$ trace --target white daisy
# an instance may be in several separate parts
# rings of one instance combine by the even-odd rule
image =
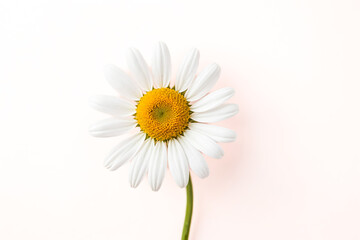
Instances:
[[[199,51],[194,49],[187,55],[177,74],[174,86],[171,85],[171,61],[169,51],[166,45],[160,42],[156,46],[151,70],[148,66],[140,52],[136,49],[130,49],[127,59],[130,75],[113,65],[109,65],[104,68],[106,80],[119,93],[121,97],[99,95],[90,98],[90,105],[97,110],[112,116],[89,127],[89,132],[96,137],[112,137],[127,134],[123,141],[117,145],[105,159],[104,166],[111,170],[115,170],[131,159],[129,180],[132,187],[137,187],[146,173],[152,190],[157,191],[162,184],[167,166],[178,186],[184,187],[188,185],[190,169],[201,178],[205,178],[210,174],[203,153],[213,158],[221,158],[224,152],[217,142],[233,142],[237,136],[234,131],[223,127],[207,124],[223,120],[234,116],[238,111],[238,105],[224,103],[235,94],[233,88],[224,88],[208,93],[220,77],[220,67],[214,63],[207,67],[196,76],[199,60]]]

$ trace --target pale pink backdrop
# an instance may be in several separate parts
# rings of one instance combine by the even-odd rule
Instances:
[[[130,189],[128,182],[129,164],[114,172],[108,172],[102,165],[103,158],[119,139],[94,139],[87,134],[87,125],[105,116],[90,109],[86,102],[91,94],[116,94],[105,82],[102,72],[103,64],[114,63],[126,69],[124,54],[127,47],[134,46],[141,50],[147,60],[151,59],[153,45],[159,40],[166,42],[171,50],[175,73],[186,51],[192,47],[198,47],[201,53],[200,69],[214,61],[222,66],[222,76],[216,87],[231,86],[236,89],[236,95],[230,102],[239,104],[240,113],[232,119],[218,124],[237,130],[238,138],[235,143],[222,144],[226,155],[222,160],[208,159],[211,175],[203,181],[194,176],[195,206],[191,236],[191,240],[261,240],[265,239],[282,240],[355,240],[360,239],[360,107],[360,32],[360,2],[347,0],[268,1],[264,0],[246,1],[133,1],[0,1],[0,79],[1,83],[0,92],[0,239],[72,240],[154,239],[159,240],[180,239],[185,207],[185,191],[177,187],[168,172],[160,192],[151,192],[146,179],[137,189]]]

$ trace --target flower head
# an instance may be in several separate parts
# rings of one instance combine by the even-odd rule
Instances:
[[[208,176],[209,170],[203,154],[207,155],[213,158],[219,158],[223,157],[223,151],[217,142],[230,142],[235,140],[236,136],[235,132],[229,129],[214,125],[207,124],[230,118],[238,112],[238,105],[224,103],[235,94],[233,88],[224,88],[208,93],[220,77],[220,67],[215,63],[210,65],[196,76],[199,60],[199,53],[197,49],[193,49],[186,57],[177,74],[174,86],[171,85],[171,61],[169,51],[166,45],[160,42],[156,46],[152,68],[150,69],[139,51],[135,49],[130,49],[127,59],[131,76],[114,65],[108,65],[104,68],[106,80],[121,95],[117,97],[100,95],[90,98],[90,105],[97,110],[112,116],[89,127],[89,132],[96,137],[112,137],[126,134],[124,140],[116,146],[106,158],[103,165],[111,170],[116,170],[126,162],[131,160],[129,180],[132,187],[137,187],[147,172],[150,185],[155,192],[159,189],[164,179],[166,168],[168,167],[176,183],[181,187],[185,187],[188,182],[190,169],[199,177],[204,178]]]

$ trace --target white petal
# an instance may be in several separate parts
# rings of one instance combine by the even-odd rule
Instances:
[[[168,158],[169,168],[172,175],[174,179],[178,186],[182,188],[186,186],[187,186],[189,178],[189,168],[187,159],[185,154],[181,146],[177,140],[173,139],[168,142]]]
[[[130,102],[126,100],[118,98],[118,97],[102,95],[97,95],[89,98],[89,103],[91,107],[101,112],[115,116],[119,117],[124,116],[130,116],[136,112],[136,106]]]
[[[152,76],[149,68],[140,52],[136,49],[132,48],[128,50],[127,62],[130,70],[134,77],[134,78],[144,91],[148,91],[152,89],[153,84],[152,83]]]
[[[237,104],[224,104],[222,105],[204,112],[196,112],[192,113],[191,118],[192,119],[199,122],[206,122],[210,123],[219,121],[224,120],[233,116],[237,114],[239,110]]]
[[[120,69],[114,65],[107,65],[105,66],[104,67],[104,71],[105,77],[108,82],[113,88],[119,92],[121,96],[125,97],[132,100],[139,100],[142,95],[140,87],[137,86],[136,82],[135,82],[125,73]]]
[[[227,87],[215,91],[207,95],[198,101],[194,103],[191,107],[192,112],[203,112],[213,108],[215,108],[221,105],[227,100],[231,98],[234,94],[235,92],[233,88]]]
[[[197,123],[190,123],[189,128],[195,131],[206,135],[212,139],[217,142],[232,142],[236,140],[236,132],[230,129],[214,125]]]
[[[155,85],[161,88],[164,87],[168,87],[170,83],[171,73],[171,61],[170,54],[168,48],[165,43],[159,42],[156,47],[155,50],[154,55],[153,66],[152,71],[153,69],[154,81]]]
[[[156,143],[156,144],[150,160],[148,174],[149,183],[153,191],[158,191],[161,186],[162,183],[165,176],[166,169],[167,165],[167,150],[166,143],[160,141]]]
[[[213,63],[202,71],[197,77],[189,88],[185,95],[188,101],[195,101],[201,98],[202,97],[211,90],[211,89],[215,84],[219,78],[220,76],[220,67],[215,63]]]
[[[152,151],[154,147],[154,143],[153,140],[147,139],[143,144],[139,152],[132,161],[130,166],[130,170],[129,179],[131,187],[136,188],[140,183],[142,179],[146,172],[147,172],[149,163],[149,159],[151,156]]]
[[[126,138],[113,149],[105,159],[104,162],[104,166],[108,168],[109,168],[109,170],[113,171],[117,169],[134,156],[134,155],[139,149],[145,139],[145,134],[141,132],[134,134],[129,137]]]
[[[135,127],[136,126],[136,122],[135,121],[131,119],[127,120],[121,120],[113,118],[109,118],[111,119],[106,119],[98,122],[90,126],[89,129],[90,134],[96,137],[111,137],[120,135]]]
[[[189,166],[195,174],[199,176],[200,178],[204,178],[208,176],[209,174],[209,169],[207,164],[202,154],[190,144],[188,143],[184,137],[179,137],[179,141],[183,148],[188,160]]]
[[[195,76],[199,63],[199,59],[200,55],[198,50],[196,49],[192,49],[185,59],[181,66],[177,75],[176,81],[175,88],[177,91],[182,92],[186,90],[194,80]]]
[[[190,129],[185,132],[184,135],[185,138],[190,144],[203,153],[213,158],[219,159],[220,158],[224,155],[224,153],[221,147],[213,140],[207,136],[203,134],[197,132]]]

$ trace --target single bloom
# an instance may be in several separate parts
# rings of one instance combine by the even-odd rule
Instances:
[[[152,190],[157,191],[161,186],[168,166],[177,186],[184,187],[188,185],[190,169],[201,178],[209,176],[209,168],[202,154],[218,159],[222,157],[224,152],[217,142],[231,142],[235,140],[237,134],[232,130],[211,124],[231,117],[238,113],[238,105],[224,103],[234,95],[234,89],[227,87],[208,93],[218,80],[220,76],[220,68],[215,62],[198,73],[199,51],[193,48],[185,58],[176,76],[175,83],[171,84],[171,62],[169,50],[165,44],[161,42],[156,45],[151,69],[147,64],[140,52],[136,49],[129,49],[127,59],[130,75],[113,65],[104,66],[105,77],[109,84],[118,92],[120,96],[111,96],[99,95],[91,97],[89,101],[93,108],[111,116],[90,126],[89,131],[94,137],[112,137],[126,135],[122,141],[115,147],[105,159],[104,163],[105,167],[111,170],[116,170],[126,162],[131,161],[129,179],[131,187],[137,187],[146,173]]]

